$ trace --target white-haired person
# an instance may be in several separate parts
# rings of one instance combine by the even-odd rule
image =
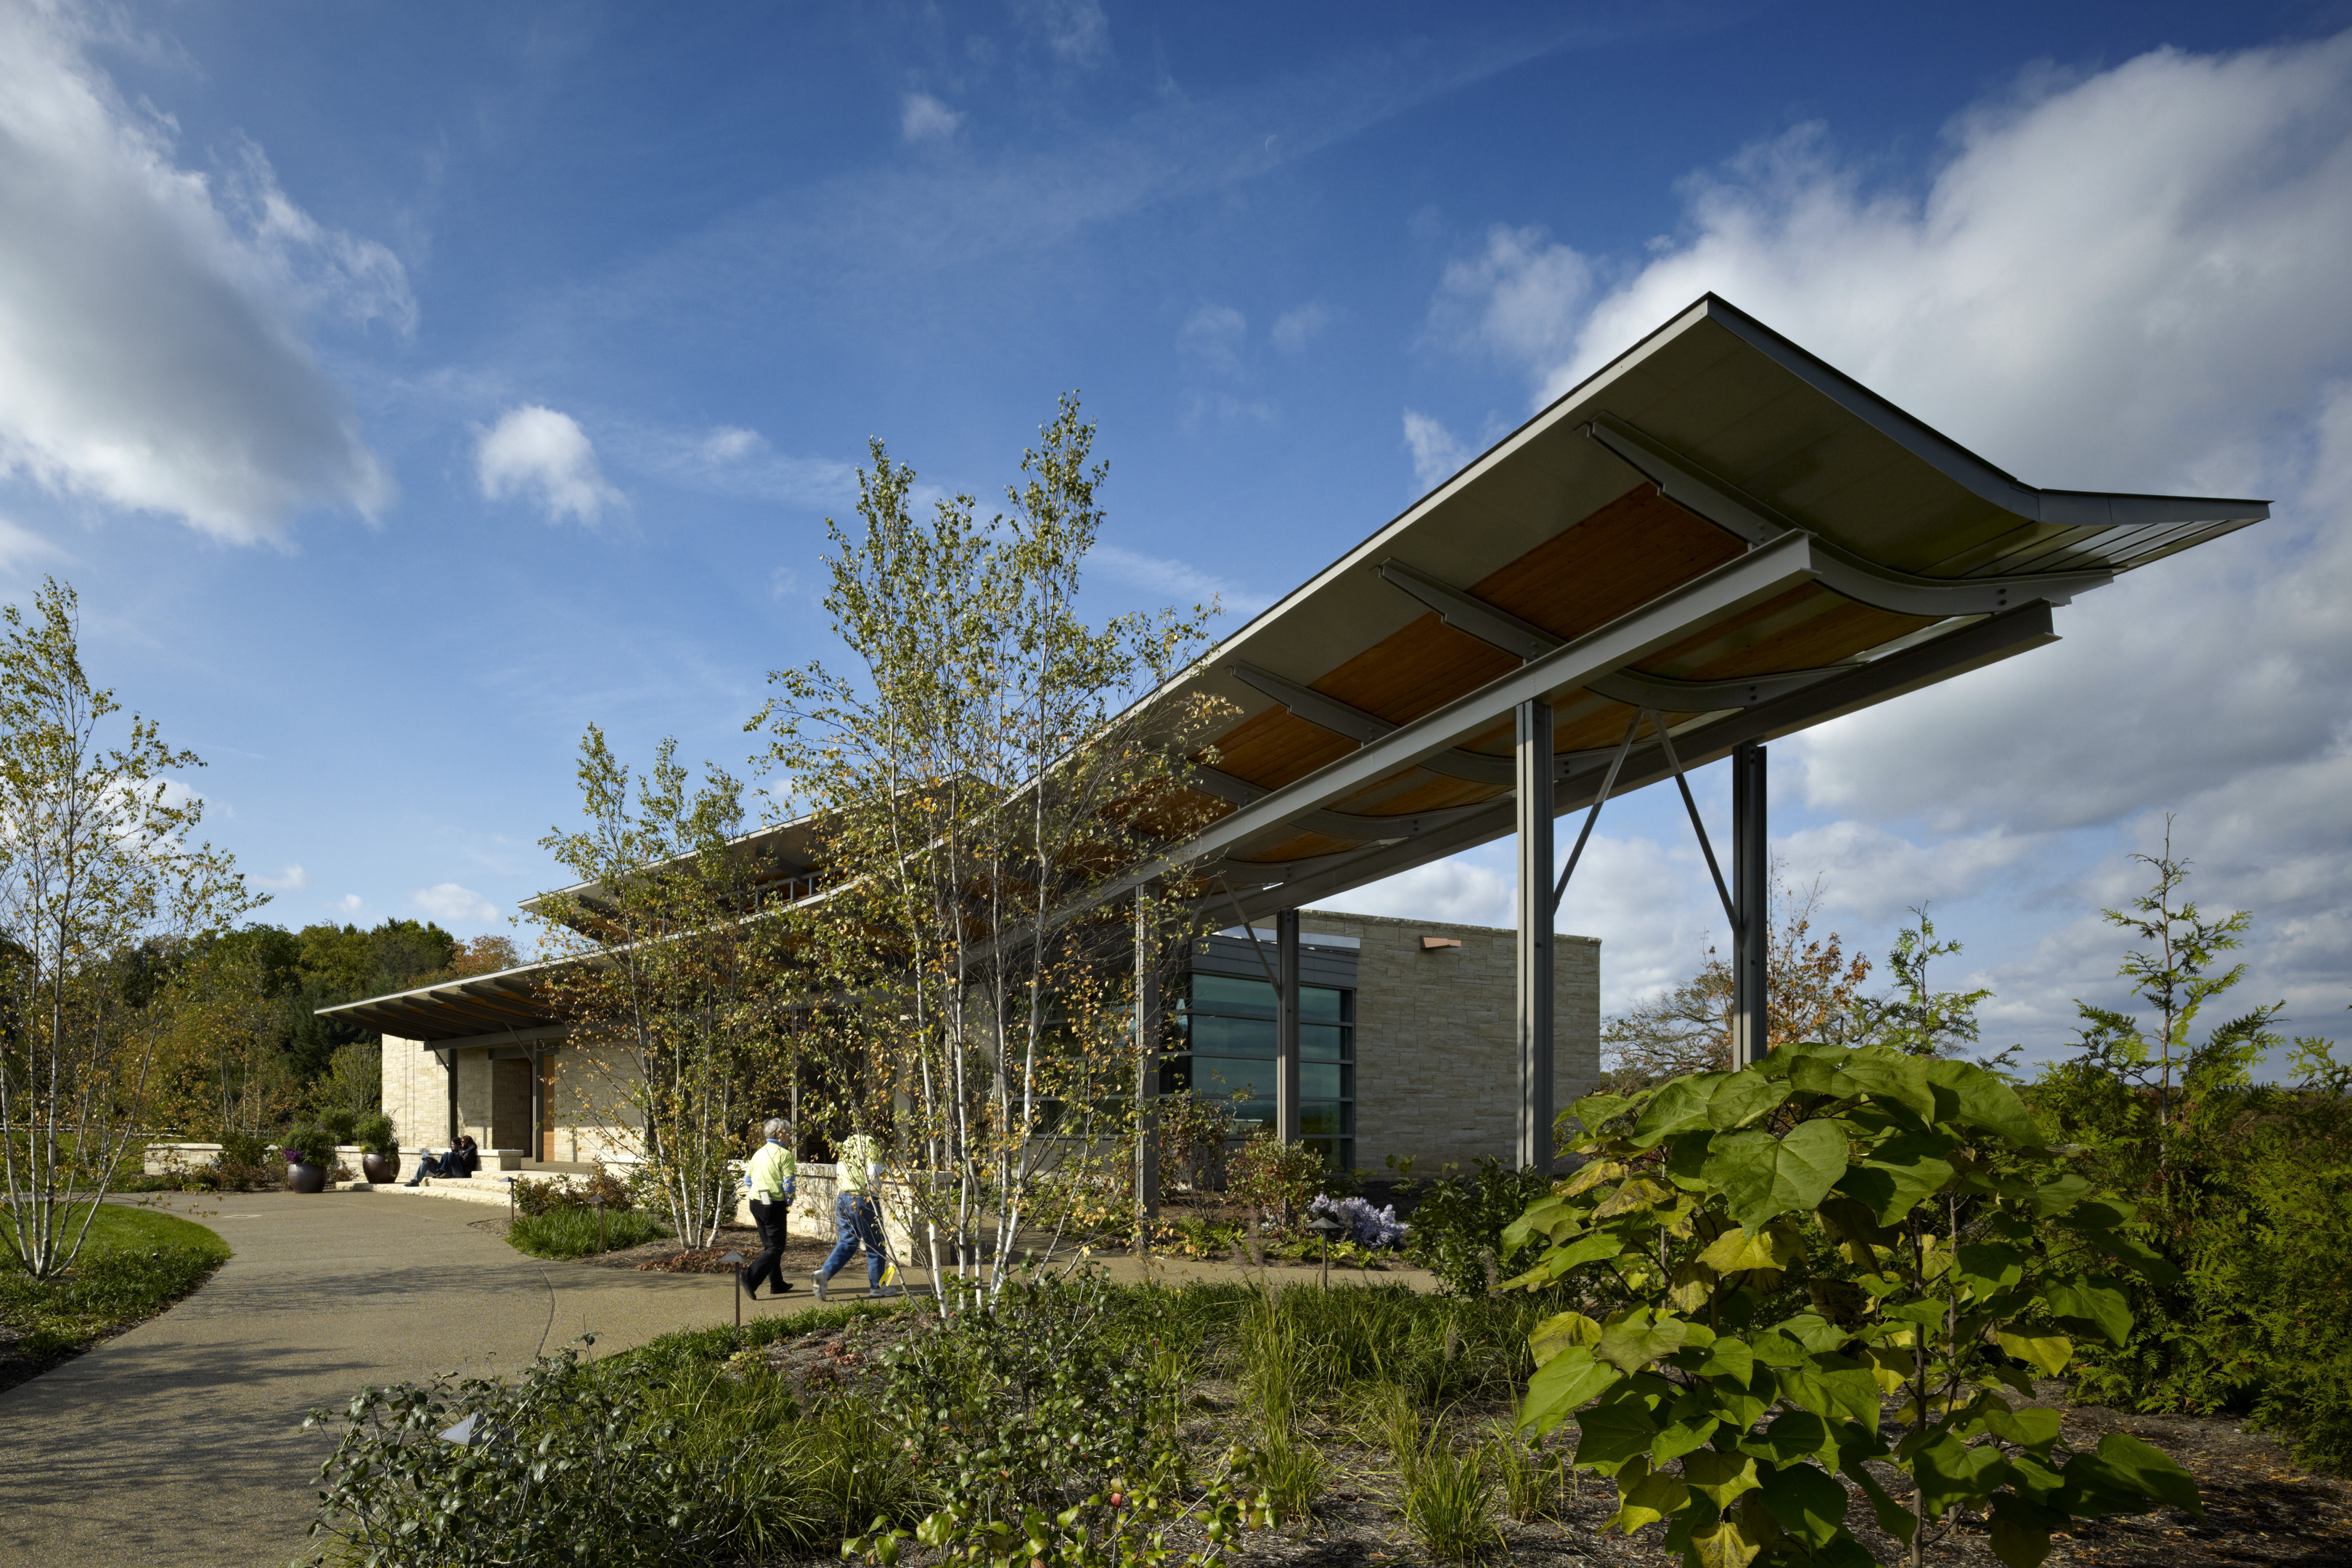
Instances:
[[[782,1118],[771,1118],[762,1128],[765,1141],[748,1163],[744,1178],[751,1195],[750,1206],[763,1250],[740,1271],[745,1292],[755,1300],[761,1282],[769,1283],[772,1294],[780,1295],[793,1288],[783,1278],[782,1264],[790,1207],[796,1189],[796,1158],[788,1140],[791,1125]]]
[[[825,1264],[814,1274],[814,1295],[818,1300],[825,1300],[828,1281],[862,1245],[866,1256],[869,1296],[880,1295],[886,1261],[877,1199],[881,1175],[880,1152],[875,1139],[861,1131],[844,1140],[837,1152],[836,1244]]]

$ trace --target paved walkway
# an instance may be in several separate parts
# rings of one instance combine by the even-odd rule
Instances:
[[[477,1205],[369,1194],[268,1194],[165,1200],[167,1208],[216,1229],[235,1255],[203,1289],[166,1313],[0,1397],[0,1563],[280,1568],[304,1551],[318,1469],[334,1439],[299,1427],[308,1408],[341,1406],[360,1385],[418,1379],[437,1371],[508,1372],[593,1330],[598,1355],[674,1331],[731,1321],[732,1285],[722,1277],[646,1274],[530,1258],[473,1223],[487,1217]],[[747,1316],[806,1309],[805,1286],[792,1298],[746,1306]]]
[[[731,1321],[732,1284],[722,1277],[645,1273],[531,1258],[509,1248],[480,1205],[398,1194],[345,1193],[164,1198],[162,1206],[214,1227],[235,1254],[204,1288],[162,1316],[0,1396],[0,1563],[149,1568],[281,1568],[305,1551],[318,1467],[333,1448],[332,1434],[300,1430],[309,1408],[339,1408],[361,1385],[415,1380],[440,1371],[509,1373],[591,1331],[600,1355],[675,1331]],[[1215,1262],[1155,1265],[1158,1282],[1242,1278],[1244,1271]],[[1427,1289],[1431,1279],[1412,1269],[1367,1277],[1335,1268],[1333,1285],[1400,1280]],[[812,1307],[803,1279],[791,1297],[745,1305],[746,1318]],[[837,1300],[862,1295],[863,1263],[851,1263]],[[1313,1283],[1313,1270],[1272,1269],[1276,1283]],[[1134,1278],[1134,1260],[1111,1258],[1113,1277]]]

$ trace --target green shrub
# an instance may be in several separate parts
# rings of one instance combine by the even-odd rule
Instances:
[[[381,1110],[361,1112],[352,1121],[351,1139],[369,1152],[383,1157],[396,1156],[399,1152],[399,1144],[393,1117]]]
[[[609,1215],[640,1207],[638,1192],[599,1163],[588,1177],[519,1178],[513,1183],[513,1201],[520,1215],[533,1216],[569,1211],[591,1212],[600,1205]]]
[[[282,1135],[279,1147],[285,1164],[304,1163],[331,1167],[335,1163],[337,1145],[341,1142],[331,1129],[314,1121],[292,1126]]]
[[[831,1400],[817,1421],[804,1421],[791,1394],[763,1368],[727,1370],[686,1361],[631,1358],[593,1364],[572,1348],[539,1361],[514,1382],[446,1379],[362,1391],[341,1414],[342,1438],[321,1470],[320,1510],[310,1530],[331,1539],[332,1561],[488,1566],[521,1562],[643,1565],[739,1562],[805,1552],[867,1522],[841,1512],[843,1500],[862,1510],[894,1472],[881,1458],[871,1408],[853,1398]],[[464,1417],[472,1420],[471,1445],[439,1440]],[[308,1425],[330,1425],[339,1417],[314,1410]]]
[[[1403,1247],[1410,1260],[1438,1276],[1443,1289],[1458,1296],[1483,1296],[1496,1284],[1502,1234],[1531,1204],[1549,1191],[1552,1180],[1542,1172],[1512,1170],[1492,1155],[1478,1161],[1478,1174],[1471,1179],[1448,1164],[1434,1180],[1421,1184],[1410,1177],[1410,1161],[1398,1167],[1405,1176],[1399,1194],[1414,1197]]]
[[[2194,1481],[2174,1461],[2125,1434],[2109,1432],[2093,1450],[2068,1447],[2055,1412],[2015,1404],[2071,1363],[2077,1339],[2126,1340],[2132,1322],[2117,1265],[2163,1281],[2175,1272],[2125,1229],[2136,1212],[2067,1167],[2011,1089],[1983,1068],[1868,1046],[1852,1049],[1798,1043],[1741,1071],[1696,1073],[1627,1099],[1593,1095],[1573,1108],[1591,1162],[1513,1226],[1506,1247],[1538,1244],[1535,1266],[1511,1283],[1524,1288],[1602,1276],[1636,1304],[1595,1318],[1566,1311],[1542,1324],[1520,1426],[1546,1434],[1573,1415],[1580,1429],[1574,1464],[1617,1480],[1620,1530],[1665,1521],[1665,1546],[1710,1561],[1860,1559],[1840,1473],[1863,1490],[1882,1529],[1918,1552],[1951,1531],[1962,1511],[1987,1516],[1992,1551],[2012,1568],[2035,1568],[2070,1520],[2172,1505],[2201,1514]],[[1888,1495],[1871,1465],[1891,1463],[1915,1484],[1909,1507]],[[1894,1394],[1906,1433],[1892,1447],[1878,1433],[1884,1397]],[[1792,1284],[1803,1286],[1810,1308],[1782,1314]]]
[[[669,1234],[667,1226],[638,1210],[600,1215],[585,1209],[569,1208],[519,1215],[509,1227],[508,1239],[517,1249],[536,1256],[553,1258],[579,1258],[634,1247]]]
[[[1262,1131],[1243,1143],[1228,1159],[1228,1189],[1234,1197],[1253,1206],[1265,1219],[1286,1226],[1301,1216],[1312,1198],[1345,1179],[1327,1170],[1316,1147],[1306,1143],[1284,1143]]]
[[[2049,1068],[2030,1091],[2034,1108],[2053,1134],[2086,1145],[2092,1168],[2142,1205],[2129,1233],[2176,1266],[2179,1280],[2133,1284],[2134,1332],[2122,1347],[2085,1346],[2078,1398],[2140,1411],[2231,1412],[2284,1436],[2303,1464],[2352,1475],[2352,1101],[2317,1072],[2301,1087],[2253,1086],[2222,1062],[2219,1072],[2193,1063],[2167,1123],[2158,1120],[2150,1095],[2132,1090],[2093,1063],[2076,1059]]]

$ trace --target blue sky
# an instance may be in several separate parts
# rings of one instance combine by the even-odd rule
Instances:
[[[1820,923],[1874,951],[1920,899],[1969,950],[1946,977],[1996,988],[1989,1035],[2056,1048],[2079,995],[2112,1000],[2119,943],[2095,913],[2126,894],[2168,810],[2207,901],[2256,912],[2250,996],[2289,1001],[2297,1029],[2347,1034],[2352,701],[2352,307],[2340,285],[2352,206],[2352,6],[1124,5],[1066,0],[954,6],[0,4],[0,590],[22,601],[50,571],[77,585],[95,672],[198,752],[216,838],[277,887],[276,920],[430,915],[461,933],[506,929],[517,900],[556,879],[536,840],[572,812],[572,752],[591,721],[640,760],[666,732],[689,755],[739,766],[767,671],[826,653],[817,549],[874,435],[940,487],[995,494],[1060,391],[1081,389],[1112,466],[1111,520],[1089,589],[1103,612],[1220,593],[1244,614],[1302,579],[1593,364],[1712,287],[2035,483],[2273,496],[2275,521],[2062,611],[2059,647],[1774,749],[1776,826],[1789,875],[1821,889]],[[1718,933],[1688,831],[1654,790],[1609,810],[1562,922],[1601,936],[1611,1005],[1689,973]],[[1496,847],[1350,896],[1367,910],[1507,923],[1510,869]]]

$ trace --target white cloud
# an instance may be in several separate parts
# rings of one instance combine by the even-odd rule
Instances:
[[[1226,610],[1250,616],[1272,604],[1271,596],[1233,584],[1183,562],[1148,555],[1098,542],[1087,554],[1087,563],[1112,580],[1172,600],[1205,603],[1215,598]]]
[[[296,892],[305,890],[310,886],[310,879],[305,868],[298,863],[289,863],[276,876],[249,875],[247,880],[259,887],[276,892]]]
[[[21,563],[63,557],[63,551],[40,536],[4,517],[0,517],[0,571],[16,571]]]
[[[593,526],[608,505],[625,504],[625,498],[604,479],[592,441],[570,416],[535,404],[512,408],[477,438],[477,471],[482,494],[494,500],[520,494],[536,500],[551,522],[569,516]]]
[[[225,174],[212,178],[177,164],[168,120],[128,106],[82,52],[90,34],[79,11],[64,5],[0,6],[0,471],[21,474],[55,491],[179,519],[218,538],[242,542],[281,539],[289,516],[309,505],[341,505],[373,518],[392,499],[392,482],[360,436],[347,400],[320,367],[299,331],[305,314],[321,310],[409,331],[416,311],[400,263],[383,246],[320,226],[284,195],[258,148],[240,144]]]
[[[1459,470],[1472,456],[1466,447],[1437,420],[1408,408],[1402,413],[1403,437],[1412,455],[1415,478],[1420,489],[1425,492]]]
[[[499,909],[478,894],[454,882],[444,882],[412,893],[411,901],[433,921],[446,925],[481,924],[496,921],[500,913]]]
[[[1758,147],[1687,184],[1688,226],[1622,271],[1523,229],[1495,229],[1482,252],[1448,268],[1432,305],[1431,331],[1521,365],[1540,404],[1706,292],[1718,292],[1990,458],[2042,485],[2279,497],[2273,521],[2134,574],[2058,613],[2063,643],[1783,742],[1777,758],[1804,805],[1832,818],[1791,842],[1833,865],[1832,896],[1864,912],[1991,888],[2011,875],[2042,884],[2041,917],[2067,921],[1992,979],[2017,1019],[2062,1031],[2081,988],[2107,983],[2121,948],[2114,931],[2072,913],[2119,897],[2114,841],[2145,845],[2158,813],[2173,807],[2199,858],[2201,900],[2252,908],[2263,923],[2249,999],[2283,995],[2311,1026],[2338,1032],[2352,949],[2352,302],[2340,285],[2352,238],[2352,34],[2312,44],[2210,57],[2161,49],[2080,79],[2041,77],[1955,121],[1945,155],[1917,193],[1874,188],[1818,126]]]
[[[358,922],[364,917],[367,906],[362,897],[356,894],[347,894],[332,901],[326,906],[331,915],[337,916],[348,922]]]
[[[857,494],[856,466],[837,459],[778,452],[756,429],[721,425],[706,430],[688,430],[625,424],[606,433],[605,446],[618,468],[655,473],[667,479],[702,490],[811,508],[844,507],[855,504]]]
[[[1310,341],[1328,325],[1332,318],[1331,311],[1319,301],[1310,301],[1277,317],[1270,331],[1270,339],[1282,353],[1295,355],[1303,352]]]
[[[1099,65],[1108,58],[1110,50],[1108,19],[1098,0],[1020,0],[1015,9],[1024,23],[1064,63],[1083,68]]]
[[[928,93],[909,92],[903,95],[900,119],[902,140],[910,142],[929,139],[950,140],[966,116],[951,109]]]
[[[1243,313],[1231,306],[1204,302],[1189,317],[1178,332],[1177,344],[1181,354],[1213,371],[1233,374],[1240,369],[1239,353],[1246,339],[1246,320]]]

